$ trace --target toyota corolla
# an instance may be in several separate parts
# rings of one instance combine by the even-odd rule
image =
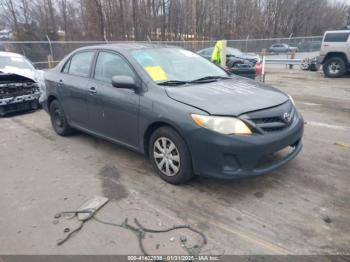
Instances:
[[[194,53],[180,48],[155,45],[127,44],[114,44],[85,47],[74,51],[59,63],[56,67],[45,74],[47,97],[44,107],[50,115],[53,127],[57,134],[63,136],[70,135],[76,129],[127,147],[147,155],[159,176],[166,181],[173,184],[185,183],[195,175],[229,178],[265,174],[287,163],[299,153],[302,147],[303,119],[290,96],[272,87],[252,80],[230,75],[226,71]]]

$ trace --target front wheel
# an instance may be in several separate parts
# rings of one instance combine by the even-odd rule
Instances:
[[[323,64],[323,68],[324,74],[328,77],[332,78],[336,78],[340,77],[345,74],[346,68],[345,63],[343,59],[339,57],[333,57],[329,59]]]
[[[190,180],[193,176],[191,158],[189,151],[185,142],[179,134],[173,129],[169,127],[161,127],[154,132],[151,137],[149,145],[149,153],[150,159],[154,168],[159,176],[164,180],[169,183],[174,184],[181,184],[186,182]]]

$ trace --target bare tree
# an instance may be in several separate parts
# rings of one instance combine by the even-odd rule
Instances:
[[[79,0],[0,0],[0,22],[13,31],[18,39],[34,38],[43,39],[46,34],[55,38],[56,31],[60,28],[65,31],[67,39],[104,40],[107,36],[108,40],[145,40],[149,38],[154,40],[211,39],[223,38],[230,39],[247,38],[279,37],[312,35],[321,35],[325,30],[339,28],[350,22],[350,7],[341,1],[324,0],[194,0]]]

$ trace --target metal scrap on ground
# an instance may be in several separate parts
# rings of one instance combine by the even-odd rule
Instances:
[[[334,144],[341,147],[348,148],[350,149],[350,144],[344,143],[335,142]]]
[[[136,226],[130,225],[127,217],[121,224],[104,221],[100,219],[95,216],[96,212],[101,208],[108,202],[108,198],[96,196],[95,197],[87,201],[79,208],[75,211],[67,211],[61,212],[55,215],[55,219],[59,219],[65,214],[70,214],[74,215],[68,218],[76,217],[81,222],[78,227],[72,230],[65,228],[64,231],[67,235],[62,239],[58,240],[57,245],[61,245],[67,241],[73,234],[79,231],[83,228],[84,224],[92,218],[97,222],[106,225],[124,228],[129,230],[135,234],[138,240],[139,246],[141,250],[144,255],[149,255],[145,249],[143,243],[146,233],[164,233],[179,229],[187,229],[199,235],[202,240],[200,244],[196,244],[192,246],[186,246],[187,239],[184,235],[180,237],[179,242],[184,249],[191,255],[198,255],[201,251],[203,247],[207,244],[207,239],[205,235],[200,231],[191,227],[190,225],[179,225],[175,226],[165,229],[150,229],[145,227],[134,217],[134,222]]]

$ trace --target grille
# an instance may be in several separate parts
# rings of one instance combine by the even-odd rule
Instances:
[[[18,83],[14,82],[10,82],[4,83],[0,82],[0,99],[18,96],[23,95],[31,94],[37,91],[39,89],[38,88],[37,84],[30,82]]]
[[[254,111],[241,115],[240,117],[248,122],[253,126],[254,126],[259,133],[265,133],[276,132],[281,131],[289,127],[292,123],[294,119],[296,111],[290,100],[289,100],[284,103],[280,105],[273,107],[260,110]]]
[[[256,119],[252,119],[256,125],[257,124],[272,123],[281,121],[282,120],[278,117],[273,117],[269,118],[264,118]]]
[[[261,129],[265,132],[275,132],[283,130],[289,126],[292,122],[293,121],[293,117],[292,112],[290,112],[291,116],[291,120],[290,122],[286,122],[281,118],[283,117],[273,117],[263,118],[251,119],[251,121],[253,121],[257,127]]]
[[[265,128],[261,128],[266,132],[274,132],[283,130],[285,127],[288,127],[286,126],[284,127],[277,127]]]

